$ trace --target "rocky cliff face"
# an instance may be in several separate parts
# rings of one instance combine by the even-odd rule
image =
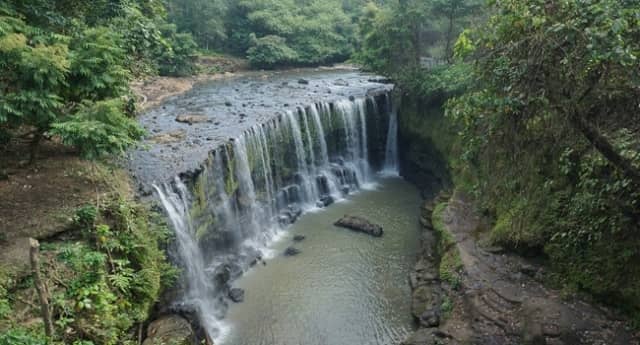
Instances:
[[[443,104],[439,101],[429,101],[405,94],[397,95],[399,100],[395,102],[399,107],[399,138],[401,165],[401,175],[421,189],[424,198],[430,198],[442,188],[451,186],[452,178],[449,169],[449,165],[454,133],[444,117]]]

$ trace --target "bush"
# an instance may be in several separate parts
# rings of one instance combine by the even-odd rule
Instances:
[[[159,48],[156,59],[158,62],[158,66],[160,75],[169,76],[187,76],[192,75],[195,71],[196,52],[197,46],[191,34],[181,33],[177,33],[175,25],[167,24],[160,29],[164,38],[163,43]]]
[[[252,66],[260,68],[271,68],[289,65],[295,62],[298,57],[297,53],[286,44],[286,40],[281,37],[273,35],[269,35],[258,39],[254,39],[254,44],[247,52],[247,56]]]
[[[126,116],[124,112],[125,104],[120,98],[82,105],[77,113],[52,126],[51,133],[60,136],[65,144],[77,147],[85,158],[96,158],[105,154],[123,153],[129,147],[133,145],[143,136],[144,132],[135,120]]]
[[[126,343],[127,331],[136,324],[146,320],[153,305],[157,300],[162,289],[172,284],[175,279],[176,271],[166,260],[164,253],[159,246],[166,241],[168,234],[167,228],[152,217],[147,209],[117,195],[111,195],[99,210],[92,206],[81,207],[74,218],[76,227],[81,231],[83,241],[53,246],[51,249],[57,253],[57,264],[67,268],[58,267],[56,272],[67,272],[68,286],[62,289],[53,290],[52,303],[54,312],[57,316],[56,325],[59,329],[73,329],[63,335],[65,343],[89,340],[97,344],[107,344]]]

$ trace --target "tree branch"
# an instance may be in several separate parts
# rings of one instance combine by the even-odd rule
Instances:
[[[576,112],[572,112],[569,117],[570,122],[577,130],[581,132],[588,141],[612,164],[617,168],[628,178],[636,184],[640,186],[640,171],[634,167],[632,161],[618,153],[614,146],[610,143],[608,139],[603,135],[582,116],[578,115]]]

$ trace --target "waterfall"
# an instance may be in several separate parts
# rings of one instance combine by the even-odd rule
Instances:
[[[385,155],[385,161],[383,173],[391,175],[399,175],[398,143],[398,117],[396,111],[392,111],[390,114],[386,146]]]
[[[176,177],[175,184],[175,191],[168,184],[161,187],[154,186],[172,224],[175,232],[180,258],[184,266],[187,280],[186,292],[183,297],[183,303],[195,308],[196,313],[204,329],[211,338],[220,337],[222,328],[218,320],[220,316],[215,314],[219,307],[214,299],[215,287],[207,278],[204,259],[196,238],[188,212],[189,208],[187,198],[188,192],[186,186]]]
[[[155,188],[174,229],[187,287],[182,302],[195,311],[205,331],[213,338],[221,335],[220,319],[224,316],[226,294],[234,279],[269,254],[268,246],[286,227],[294,222],[304,211],[328,205],[374,180],[373,170],[397,170],[397,116],[389,111],[388,98],[365,98],[318,103],[279,114],[266,122],[253,125],[226,145],[216,148],[198,173],[183,180],[177,178],[171,183]],[[231,277],[222,281],[217,278],[220,270],[230,273]],[[384,102],[384,106],[378,106],[377,102]]]

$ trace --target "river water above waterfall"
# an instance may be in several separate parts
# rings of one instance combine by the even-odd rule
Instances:
[[[246,290],[245,302],[230,307],[227,319],[232,329],[222,345],[337,345],[398,344],[411,330],[409,272],[415,262],[415,254],[419,245],[418,207],[419,195],[413,186],[399,178],[381,179],[378,188],[361,192],[322,211],[307,214],[289,229],[284,237],[271,247],[278,255],[265,266],[258,265],[233,285]],[[359,215],[384,226],[384,237],[377,238],[335,227],[331,224],[344,214]],[[291,244],[302,251],[298,256],[285,257],[280,254]],[[306,236],[306,240],[293,244],[292,239],[296,235]]]

